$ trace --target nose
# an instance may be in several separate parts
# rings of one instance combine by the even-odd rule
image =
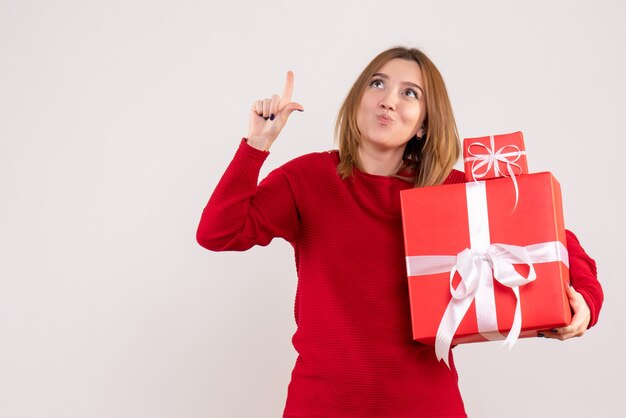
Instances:
[[[396,108],[396,102],[397,102],[395,94],[394,95],[393,89],[390,89],[385,92],[381,98],[379,105],[381,108],[391,110],[395,110]]]

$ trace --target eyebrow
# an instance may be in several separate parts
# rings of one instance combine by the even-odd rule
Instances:
[[[424,93],[424,92],[423,88],[416,84],[412,82],[404,81],[406,82],[402,82],[402,84],[414,87],[420,90],[423,95]],[[389,78],[390,77],[383,73],[376,73],[372,75],[371,78],[378,77],[388,80]]]

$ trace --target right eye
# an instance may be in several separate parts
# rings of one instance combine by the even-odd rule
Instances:
[[[384,86],[384,84],[382,80],[380,79],[375,79],[369,83],[371,87],[379,88],[383,88]]]

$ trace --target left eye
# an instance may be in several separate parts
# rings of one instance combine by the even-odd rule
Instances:
[[[409,89],[405,91],[405,94],[410,97],[417,98],[418,98],[417,93],[413,90]]]

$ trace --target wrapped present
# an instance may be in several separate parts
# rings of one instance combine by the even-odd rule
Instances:
[[[464,138],[463,149],[464,165],[467,181],[494,179],[500,177],[511,177],[528,173],[527,161],[525,148],[522,131],[514,133],[488,136],[476,138]]]
[[[549,329],[566,325],[571,321],[571,311],[565,287],[569,284],[568,259],[559,183],[549,172],[518,176],[519,202],[510,178],[410,189],[401,192],[402,212],[414,340],[435,346],[437,357],[447,362],[450,344],[503,339],[511,347],[519,337],[536,336],[537,330]]]

